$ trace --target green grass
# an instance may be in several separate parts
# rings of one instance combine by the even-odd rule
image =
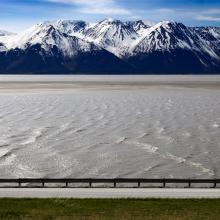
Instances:
[[[0,199],[0,219],[19,219],[24,220],[28,219],[51,220],[107,220],[115,219],[120,220],[153,220],[206,220],[210,219],[213,220],[220,220],[220,200],[188,200],[180,199],[182,200],[160,199],[148,199],[144,200],[138,199],[83,199],[17,199]]]

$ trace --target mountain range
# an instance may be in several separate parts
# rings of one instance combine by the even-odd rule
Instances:
[[[48,21],[38,24],[19,34],[15,34],[0,30],[0,74],[107,74],[220,74],[220,27],[188,27],[181,23],[170,21],[163,21],[156,24],[150,24],[141,20],[124,22],[119,20],[110,19],[106,19],[97,23],[90,23],[83,21],[60,20],[56,21]]]

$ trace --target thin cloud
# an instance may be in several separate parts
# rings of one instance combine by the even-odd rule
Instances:
[[[159,8],[161,9],[156,9],[157,12],[166,13],[173,13],[176,11],[174,9],[166,8]]]
[[[199,15],[194,18],[199,21],[207,21],[216,22],[220,21],[220,8],[210,8],[206,10],[205,10],[200,13],[200,15]]]
[[[130,15],[131,13],[132,12],[123,7],[117,5],[115,0],[45,0],[47,1],[56,3],[67,4],[77,6],[77,7],[76,11],[86,14],[97,14],[116,15]]]
[[[220,15],[219,17],[220,11],[220,9],[219,8],[215,8],[215,9],[212,8],[205,11],[202,11],[200,15],[196,16],[196,20],[203,21],[219,22],[220,20]]]
[[[220,14],[220,9],[216,8],[218,9],[209,9],[203,12],[203,14],[210,14],[211,15],[216,14]]]
[[[203,21],[212,21],[216,22],[220,21],[220,17],[209,16],[201,15],[202,16],[198,16],[197,15],[196,20]]]

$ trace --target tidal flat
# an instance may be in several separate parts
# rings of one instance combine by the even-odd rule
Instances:
[[[5,75],[0,77],[0,178],[31,178],[80,177],[84,178],[95,177],[105,178],[122,177],[155,178],[220,178],[220,172],[219,164],[220,156],[220,77],[216,76],[84,76],[9,76]]]

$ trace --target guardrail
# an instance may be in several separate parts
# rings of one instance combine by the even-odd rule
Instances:
[[[129,184],[131,183],[136,185],[131,188],[138,187],[138,188],[143,187],[147,187],[142,185],[145,183],[146,184],[161,184],[158,186],[153,186],[156,187],[167,187],[167,184],[186,184],[187,187],[192,187],[192,184],[212,184],[212,186],[210,187],[216,188],[218,183],[220,183],[220,179],[165,179],[167,178],[161,179],[150,179],[128,178],[117,178],[113,179],[93,178],[81,179],[83,178],[75,178],[53,179],[48,179],[44,178],[40,179],[33,179],[27,178],[25,179],[0,179],[0,184],[14,184],[18,185],[15,187],[33,187],[31,188],[40,187],[52,187],[49,185],[45,185],[48,184],[64,184],[56,187],[70,187],[71,182],[72,183],[83,184],[89,184],[85,187],[98,187],[93,185],[96,184],[111,184],[113,185],[109,187],[114,187],[114,188],[118,187],[119,184]],[[40,184],[40,186],[37,186],[33,184]],[[119,187],[126,187],[121,185],[120,185]],[[5,185],[1,187],[6,187]]]

